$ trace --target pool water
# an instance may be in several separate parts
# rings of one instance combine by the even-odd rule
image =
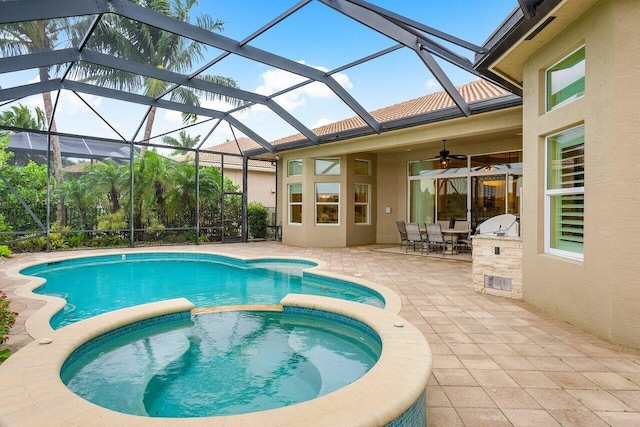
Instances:
[[[370,328],[358,322],[346,323],[330,317],[319,316],[308,311],[291,313],[286,311],[282,313],[241,311],[210,313],[193,316],[190,320],[174,321],[160,325],[131,330],[93,348],[63,366],[61,374],[63,381],[73,392],[94,403],[119,412],[156,417],[197,417],[246,413],[282,407],[316,398],[350,384],[365,374],[378,360],[381,350],[379,338]]]
[[[37,293],[62,297],[67,301],[66,307],[51,318],[51,326],[55,329],[106,312],[145,303],[181,297],[187,298],[197,307],[256,304],[277,304],[287,294],[292,293],[329,296],[384,307],[384,300],[376,291],[346,281],[326,280],[317,275],[303,274],[303,270],[312,267],[314,263],[300,261],[264,260],[246,262],[226,257],[200,254],[156,253],[101,256],[69,260],[39,265],[22,270],[22,274],[45,278],[47,283],[33,291]]]

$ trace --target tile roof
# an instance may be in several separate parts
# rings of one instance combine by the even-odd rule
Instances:
[[[455,107],[454,102],[444,90],[376,110],[369,113],[380,123],[384,123]],[[510,92],[482,79],[477,80],[457,87],[457,89],[465,101],[470,104],[512,94]],[[368,126],[358,115],[350,118],[312,129],[315,134],[319,136],[334,134]],[[207,147],[208,149],[227,153],[239,154],[238,145],[243,152],[251,150],[261,149],[260,145],[248,138],[239,138],[238,143],[231,141],[218,145]],[[273,147],[307,139],[301,134],[295,134],[271,142]]]
[[[212,165],[219,166],[221,163],[221,155],[207,152],[200,152],[200,165]],[[227,142],[219,145],[208,147],[208,149],[214,150],[225,153],[234,154],[240,154],[235,143],[236,142]],[[249,159],[248,164],[250,168],[261,169],[272,171],[275,171],[275,166],[269,161]],[[229,155],[224,158],[225,167],[226,166],[233,168],[237,167],[242,168],[242,158],[234,155]],[[174,160],[178,162],[192,161],[196,158],[193,152],[192,152],[185,155],[174,157]],[[245,140],[246,145],[252,144],[249,149],[254,148],[253,144],[258,145],[248,138],[242,138],[237,141]],[[233,152],[233,147],[235,147],[235,152]]]

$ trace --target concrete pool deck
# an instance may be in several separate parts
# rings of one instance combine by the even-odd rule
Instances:
[[[415,325],[428,340],[433,356],[433,373],[427,386],[427,411],[429,426],[572,425],[581,426],[640,425],[640,352],[612,345],[548,315],[523,302],[479,294],[472,289],[470,263],[382,252],[385,246],[370,246],[347,248],[295,248],[272,242],[259,243],[170,247],[171,250],[206,251],[247,257],[264,256],[292,256],[325,261],[322,270],[363,279],[386,286],[400,295],[403,305],[400,315]],[[32,341],[25,332],[24,321],[44,303],[14,295],[14,290],[25,283],[4,274],[8,268],[77,255],[98,255],[109,251],[97,250],[16,256],[0,266],[0,287],[12,300],[12,308],[21,314],[8,343],[15,350]],[[0,401],[0,415],[9,407],[20,408],[18,401]],[[162,247],[134,249],[134,251],[161,251]]]

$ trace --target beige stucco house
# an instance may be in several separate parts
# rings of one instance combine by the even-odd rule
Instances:
[[[539,10],[538,25],[515,37],[506,36],[492,47],[493,52],[483,59],[481,66],[523,87],[522,134],[524,184],[522,221],[523,261],[523,298],[537,307],[608,340],[640,349],[640,250],[633,237],[640,222],[640,155],[638,149],[640,137],[640,3],[636,0],[574,0],[561,2]]]
[[[637,149],[640,138],[640,3],[636,0],[546,0],[539,2],[523,2],[534,9],[529,17],[518,7],[484,44],[488,52],[477,56],[474,66],[482,75],[516,89],[521,98],[481,79],[457,88],[472,109],[468,118],[458,113],[446,92],[435,93],[370,113],[383,125],[382,133],[361,134],[363,123],[358,117],[313,130],[319,135],[333,134],[335,142],[288,150],[305,137],[299,134],[272,143],[278,150],[278,220],[283,223],[282,241],[288,245],[334,247],[399,242],[395,221],[423,222],[469,220],[474,227],[488,217],[504,213],[515,214],[519,221],[522,243],[522,298],[547,312],[615,343],[640,349],[640,250],[634,239],[640,210],[640,156]],[[444,139],[451,158],[444,168],[439,162]]]

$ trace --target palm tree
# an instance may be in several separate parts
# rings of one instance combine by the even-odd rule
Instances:
[[[28,107],[21,104],[16,105],[18,106],[12,106],[8,109],[0,112],[0,125],[9,126],[26,129],[42,130],[46,130],[46,121],[44,111],[40,108],[36,106],[35,109],[35,118],[32,114]],[[14,132],[4,130],[0,130],[0,136],[5,136]]]
[[[143,217],[149,217],[154,214],[160,222],[165,223],[166,213],[164,198],[164,194],[167,189],[167,171],[171,160],[159,155],[154,149],[146,153],[144,162],[140,156],[135,164],[134,177],[134,228],[142,228],[143,224]]]
[[[0,51],[7,56],[13,56],[41,52],[53,51],[59,39],[64,39],[66,34],[72,33],[72,27],[67,19],[50,19],[15,23],[11,23],[0,26]],[[49,130],[54,134],[50,136],[53,156],[53,173],[58,186],[62,185],[63,180],[61,151],[58,138],[55,134],[57,130],[53,114],[53,106],[50,92],[43,92],[42,94],[46,117],[49,124]],[[57,221],[60,226],[64,225],[64,199],[59,197],[56,212]],[[50,77],[50,66],[39,67],[39,78],[41,82],[48,81]]]
[[[166,193],[166,197],[169,219],[173,219],[177,216],[179,226],[184,226],[184,216],[186,212],[191,212],[195,209],[196,179],[196,170],[194,165],[190,163],[174,163],[169,170],[169,177],[170,187]]]
[[[115,15],[105,15],[89,40],[88,47],[104,53],[126,58],[133,61],[180,73],[190,72],[196,64],[204,58],[201,44],[190,41],[186,38],[152,26]],[[135,92],[141,91],[146,97],[161,97],[169,88],[171,83],[113,69],[88,64],[84,64],[76,70],[78,75],[86,81],[112,88]],[[133,0],[139,5],[185,22],[191,22],[190,10],[198,0]],[[210,100],[223,100],[233,105],[241,105],[241,100],[182,86],[171,91],[170,100],[196,106],[200,105],[199,96],[204,96]],[[224,22],[212,18],[207,14],[196,16],[196,26],[209,31],[222,31]],[[237,87],[236,82],[230,78],[213,75],[199,75],[198,79],[229,86]],[[144,141],[150,140],[157,107],[152,107],[146,119]],[[142,146],[141,153],[144,161],[147,146]],[[194,116],[185,114],[185,121],[192,121]]]
[[[16,106],[12,106],[8,109],[0,112],[0,125],[9,126],[26,129],[42,130],[46,130],[46,120],[44,112],[41,108],[35,106],[35,117],[27,106],[20,104]],[[11,163],[16,166],[25,166],[31,159],[41,165],[46,163],[46,156],[20,152],[15,155]],[[6,130],[0,130],[0,137],[12,135],[14,132]]]
[[[62,191],[69,207],[78,213],[79,217],[79,226],[81,230],[86,229],[87,223],[87,214],[95,205],[95,198],[90,184],[86,179],[80,178],[78,179],[72,177],[69,181],[64,183],[62,187]]]
[[[108,158],[99,163],[93,165],[87,176],[89,181],[96,192],[100,194],[106,194],[109,207],[109,213],[115,213],[119,211],[121,207],[121,198],[127,187],[129,182],[129,168],[128,164],[123,164],[119,165],[112,159]]]
[[[173,218],[177,215],[180,226],[184,226],[184,213],[189,212],[193,213],[195,209],[196,179],[196,169],[194,164],[189,162],[177,162],[170,165],[168,172],[169,187],[165,195],[167,210],[169,218]],[[205,214],[205,207],[207,206],[219,209],[219,202],[221,175],[216,168],[208,167],[200,170],[199,185],[200,185],[199,196],[199,210],[200,214],[198,220],[200,225],[203,225]]]
[[[192,148],[198,143],[200,139],[200,135],[193,137],[184,131],[184,130],[179,132],[179,138],[177,139],[171,136],[165,136],[162,138],[162,142],[173,147],[188,148]],[[177,148],[169,155],[175,156],[183,153],[184,150]]]

